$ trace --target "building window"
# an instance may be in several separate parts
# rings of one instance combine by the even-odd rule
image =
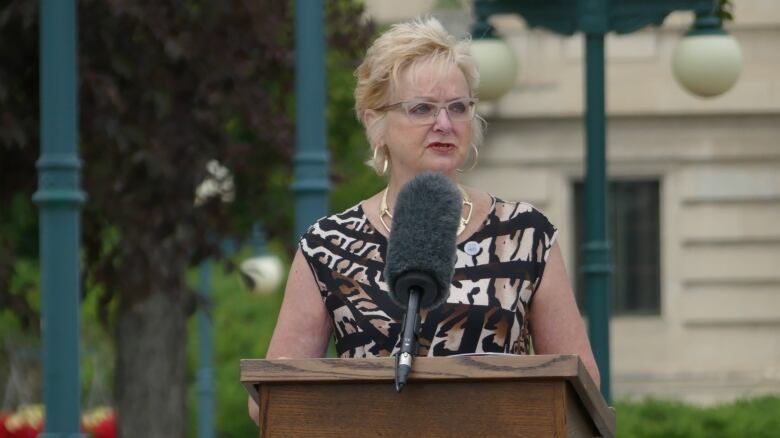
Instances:
[[[608,230],[613,268],[611,280],[611,295],[612,315],[660,315],[660,232],[659,181],[614,181],[609,183],[608,216]],[[577,300],[581,310],[585,310],[584,282],[583,275],[579,268],[582,260],[581,248],[583,247],[585,227],[584,218],[584,183],[576,182],[574,186],[575,240],[578,249],[575,253],[576,272],[575,285]]]

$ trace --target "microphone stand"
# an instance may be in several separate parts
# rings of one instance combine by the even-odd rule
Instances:
[[[412,367],[413,356],[417,354],[418,344],[418,338],[421,318],[419,310],[420,304],[420,299],[423,292],[418,286],[413,286],[409,288],[409,298],[406,313],[403,322],[403,328],[400,352],[396,357],[395,368],[395,385],[396,391],[400,393],[404,387],[406,383]]]

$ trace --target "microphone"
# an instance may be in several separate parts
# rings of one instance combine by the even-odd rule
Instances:
[[[423,172],[404,185],[398,195],[395,206],[386,259],[385,274],[392,300],[406,310],[403,325],[401,348],[396,360],[396,389],[399,393],[405,385],[412,366],[412,358],[417,352],[417,339],[420,327],[420,310],[436,308],[448,299],[456,258],[456,238],[461,216],[462,200],[459,189],[442,173]]]

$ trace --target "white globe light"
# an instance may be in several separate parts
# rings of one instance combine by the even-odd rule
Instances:
[[[471,47],[471,53],[477,63],[480,73],[480,81],[478,93],[480,100],[485,101],[495,100],[508,92],[514,85],[517,77],[518,65],[514,51],[504,40],[492,38],[472,40]]]
[[[685,89],[694,94],[703,97],[713,97],[726,92],[736,83],[742,68],[742,56],[740,48],[735,38],[727,34],[696,34],[685,36],[676,46],[673,53],[672,62],[673,73],[676,79]]]
[[[244,284],[250,292],[261,294],[266,294],[275,292],[281,284],[283,273],[283,267],[280,261],[276,256],[270,255],[263,255],[250,258],[241,263],[240,268],[241,277]]]

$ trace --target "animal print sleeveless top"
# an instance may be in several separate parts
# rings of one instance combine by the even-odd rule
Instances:
[[[457,259],[448,301],[435,310],[420,312],[422,321],[419,342],[419,356],[442,356],[466,353],[493,352],[527,354],[530,346],[529,311],[533,296],[541,281],[549,251],[557,236],[557,230],[542,213],[527,203],[506,202],[493,197],[491,210],[481,228],[468,239],[457,246]],[[344,212],[320,219],[302,238],[299,245],[313,273],[323,300],[332,319],[338,357],[368,357],[393,355],[399,351],[401,324],[404,313],[390,298],[383,274],[388,241],[369,222],[360,203]]]

